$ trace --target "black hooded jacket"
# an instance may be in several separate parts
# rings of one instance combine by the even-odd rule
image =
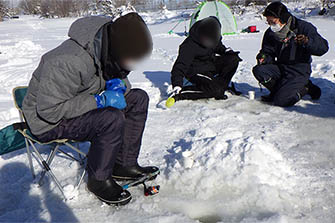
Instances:
[[[189,35],[185,40],[179,47],[179,54],[177,59],[172,69],[171,74],[171,80],[173,87],[178,86],[183,86],[183,77],[189,79],[193,76],[199,73],[204,74],[211,74],[215,73],[215,69],[214,60],[215,54],[223,55],[226,51],[226,47],[222,44],[221,39],[218,45],[214,48],[208,48],[201,44],[200,40],[199,27],[202,21],[197,21],[192,27],[190,31]],[[219,22],[214,16],[213,18],[219,23]]]

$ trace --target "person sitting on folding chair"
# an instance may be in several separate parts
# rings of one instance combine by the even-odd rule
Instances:
[[[235,52],[231,49],[224,46],[221,41],[222,40],[221,31],[221,22],[215,17],[211,16],[195,23],[192,27],[188,38],[180,45],[178,57],[171,71],[171,79],[173,90],[171,96],[166,102],[167,107],[172,107],[175,101],[184,100],[193,100],[209,98],[214,98],[218,100],[223,99],[227,99],[225,92],[228,88],[231,81],[238,67],[239,62],[243,60],[238,56],[239,52]],[[184,77],[193,85],[189,86],[184,86],[183,83]]]
[[[137,161],[140,150],[142,137],[147,117],[149,99],[147,93],[140,89],[132,89],[127,77],[137,62],[152,52],[152,40],[150,32],[142,18],[137,13],[130,13],[119,18],[113,22],[110,17],[93,16],[79,19],[72,24],[68,34],[70,38],[54,49],[42,56],[40,64],[33,74],[23,105],[23,112],[30,130],[41,143],[57,139],[68,139],[78,141],[91,141],[91,147],[88,154],[87,168],[88,176],[87,188],[100,199],[108,204],[126,205],[131,199],[131,194],[116,183],[113,179],[123,179],[127,180],[136,179],[150,173],[156,172],[158,168],[153,166],[141,167]]]

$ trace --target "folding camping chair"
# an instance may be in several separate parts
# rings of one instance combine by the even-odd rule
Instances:
[[[20,119],[22,123],[18,129],[19,132],[24,136],[29,164],[33,178],[36,178],[35,174],[34,169],[32,157],[34,157],[39,164],[42,168],[41,176],[38,182],[41,187],[42,185],[45,174],[49,175],[61,192],[65,199],[67,199],[65,195],[63,187],[58,180],[52,170],[50,166],[57,152],[61,153],[73,160],[78,162],[82,165],[84,165],[87,155],[71,144],[75,142],[66,139],[56,140],[44,143],[41,142],[33,136],[27,127],[25,123],[25,119],[23,114],[22,107],[23,100],[27,92],[28,87],[23,86],[21,87],[17,87],[13,89],[13,93],[14,101],[15,105],[19,112]],[[42,156],[38,149],[36,148],[35,143],[43,146],[47,145],[52,149],[46,160]],[[79,158],[76,158],[63,150],[59,147],[64,146],[64,145],[68,147],[78,154]],[[82,181],[86,172],[85,168],[82,174],[76,187],[78,189]]]

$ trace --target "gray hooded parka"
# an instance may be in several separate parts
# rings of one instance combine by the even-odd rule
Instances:
[[[93,16],[79,19],[72,24],[68,34],[70,38],[54,49],[42,56],[41,62],[38,67],[34,72],[30,82],[27,94],[23,102],[23,111],[27,122],[33,134],[40,135],[54,128],[64,119],[69,119],[80,116],[92,110],[97,109],[97,107],[94,95],[102,92],[105,87],[105,81],[102,76],[101,65],[99,59],[100,55],[98,55],[99,49],[97,38],[100,29],[107,23],[111,22],[112,19],[108,17]]]

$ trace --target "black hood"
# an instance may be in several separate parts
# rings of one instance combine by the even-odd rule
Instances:
[[[136,13],[131,13],[120,17],[114,22],[107,23],[100,29],[95,38],[96,51],[100,58],[102,72],[105,80],[109,80],[114,78],[118,78],[122,79],[126,78],[130,71],[123,69],[120,65],[120,60],[125,58],[140,59],[151,53],[152,49],[152,40],[150,32],[142,18]]]
[[[212,16],[207,18],[206,18],[196,22],[191,28],[190,31],[190,38],[191,38],[196,42],[201,45],[205,47],[201,41],[202,37],[206,37],[217,43],[216,46],[222,38],[221,33],[221,23],[216,17]]]
[[[109,30],[112,23],[109,23],[104,26],[101,31],[101,57],[100,57],[102,72],[103,72],[103,76],[105,80],[109,80],[115,78],[125,79],[128,75],[131,72],[122,68],[119,64],[118,56],[116,55],[116,51],[112,44],[110,44],[113,40],[111,35],[109,34]]]

